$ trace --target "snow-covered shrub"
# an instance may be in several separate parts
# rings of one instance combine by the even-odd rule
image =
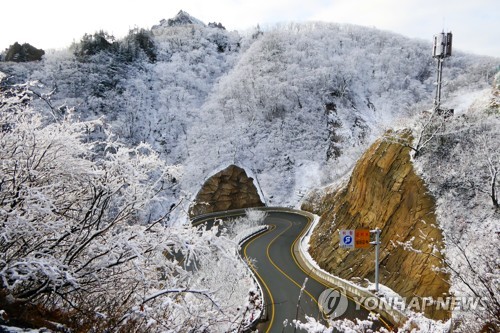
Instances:
[[[145,144],[131,149],[115,142],[98,142],[84,140],[98,122],[72,123],[62,121],[47,124],[37,113],[29,108],[30,91],[24,86],[2,87],[0,103],[0,253],[0,296],[12,304],[33,304],[66,313],[64,324],[79,331],[134,330],[151,332],[167,330],[178,331],[227,331],[240,325],[245,319],[240,307],[250,299],[251,279],[241,291],[238,285],[250,276],[244,265],[234,254],[234,243],[213,230],[205,231],[186,226],[166,227],[163,222],[166,209],[161,210],[164,193],[177,169],[168,166]]]
[[[328,320],[328,326],[326,326],[314,318],[306,316],[306,321],[302,322],[295,319],[291,325],[295,327],[305,331],[309,333],[332,333],[336,332],[351,333],[388,333],[389,331],[384,328],[377,329],[373,328],[374,319],[361,320],[357,319],[354,322],[348,319],[336,320]],[[430,330],[429,333],[433,333]],[[443,331],[438,333],[444,333]]]
[[[500,282],[498,235],[500,215],[498,194],[500,187],[500,154],[498,148],[500,144],[500,115],[494,105],[494,99],[499,90],[494,87],[492,96],[487,90],[476,102],[467,104],[467,109],[464,113],[447,118],[414,163],[437,200],[437,215],[446,245],[443,263],[452,280],[451,292],[458,298],[467,298],[472,302],[480,302],[478,306],[459,307],[453,312],[454,332],[489,332],[499,328],[500,308]]]
[[[234,239],[239,239],[238,235],[239,236],[246,233],[247,230],[251,230],[263,224],[263,222],[267,215],[267,213],[263,211],[255,209],[247,209],[245,216],[236,219],[225,224],[227,230],[228,236]]]

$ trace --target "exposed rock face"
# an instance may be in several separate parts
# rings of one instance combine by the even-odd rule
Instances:
[[[27,43],[21,45],[17,42],[12,45],[9,48],[6,52],[5,61],[22,62],[34,61],[38,61],[42,59],[42,57],[45,53],[45,51],[41,49],[36,48]]]
[[[449,278],[446,274],[434,271],[434,267],[441,267],[441,260],[429,254],[434,248],[441,249],[443,244],[441,231],[436,222],[434,198],[429,195],[423,180],[414,171],[409,154],[409,148],[386,140],[379,140],[371,146],[358,162],[347,185],[322,197],[317,194],[310,197],[304,204],[302,208],[321,215],[321,219],[311,238],[310,252],[320,266],[335,275],[348,279],[357,277],[374,281],[374,249],[364,249],[347,250],[339,248],[339,229],[381,229],[380,266],[380,283],[389,287],[404,297],[418,296],[423,297],[429,296],[436,297],[448,295],[449,289]],[[451,313],[428,306],[425,312],[427,316],[437,319],[448,319]],[[402,241],[420,252],[410,251],[401,246]],[[434,252],[435,256],[440,256],[438,252]]]
[[[190,209],[190,216],[192,217],[208,213],[236,209],[264,206],[261,200],[256,187],[253,182],[253,178],[248,177],[244,169],[234,165],[230,166],[214,175],[208,179],[197,194],[194,205]]]

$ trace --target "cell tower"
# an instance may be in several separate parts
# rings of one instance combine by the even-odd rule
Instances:
[[[433,52],[433,58],[437,58],[437,84],[436,93],[434,101],[434,106],[436,110],[439,110],[441,97],[442,77],[443,63],[445,58],[450,57],[452,52],[452,32],[445,33],[444,30],[441,34],[434,35]]]

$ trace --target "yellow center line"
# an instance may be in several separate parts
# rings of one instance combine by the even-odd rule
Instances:
[[[267,333],[269,332],[271,328],[274,321],[275,306],[274,305],[274,299],[272,294],[264,279],[262,278],[254,267],[250,267],[250,264],[249,266],[259,279],[264,286],[269,296],[270,300],[271,312],[271,316],[270,323],[266,332]],[[247,254],[247,248],[257,239],[271,231],[275,229],[277,227],[273,225],[270,225],[271,228],[266,232],[254,238],[245,245],[244,250],[244,257],[249,260],[249,258]],[[264,301],[263,303],[265,307],[266,306]]]
[[[292,257],[296,264],[306,275],[327,288],[331,288],[335,286],[333,285],[324,283],[324,282],[317,279],[310,275],[310,273],[306,272],[298,262],[295,255],[293,250],[297,241],[303,236],[307,230],[307,229],[312,221],[312,219],[308,217],[306,217],[308,222],[306,226],[300,234],[294,241],[291,248],[291,253]],[[358,302],[354,299],[346,294],[344,296],[346,297],[360,306],[370,313],[374,313],[372,311],[368,309],[362,304]],[[381,317],[379,317],[379,320],[385,325],[387,329],[392,330],[392,327]]]
[[[296,239],[295,239],[290,248],[291,255],[297,267],[306,274],[307,277],[312,279],[322,285],[326,288],[330,288],[336,286],[331,284],[327,284],[317,279],[304,270],[297,260],[293,250],[297,241],[307,232],[307,227],[312,223],[312,219],[306,216],[307,224]],[[269,250],[273,242],[293,226],[292,222],[287,221],[290,225],[278,235],[271,240],[266,249],[266,256],[273,266],[282,274],[300,289],[302,289],[302,285],[298,283],[277,266],[271,258],[269,254]],[[271,300],[271,320],[266,333],[270,331],[274,320],[274,299],[267,285],[264,280],[253,267],[250,267],[260,280],[264,286]],[[245,258],[249,259],[246,252],[247,248],[254,240],[268,233],[266,232],[254,238],[245,245],[244,250],[244,254]],[[363,308],[370,313],[374,313],[368,309],[362,304],[358,302],[353,298],[347,295],[344,295],[349,299]],[[319,306],[317,299],[313,296],[304,288],[304,292]],[[387,329],[392,330],[392,327],[381,317],[378,318],[385,325]],[[241,216],[241,213],[237,213],[225,216],[223,218]],[[196,225],[203,223],[211,219],[215,219],[217,218],[211,217],[198,222]],[[270,228],[268,232],[275,229],[276,225],[270,225]],[[324,319],[326,319],[323,313],[322,314]]]
[[[275,268],[288,279],[293,283],[300,289],[302,289],[302,285],[298,283],[281,269],[271,258],[269,252],[269,250],[273,242],[291,228],[293,224],[289,221],[288,220],[289,226],[279,234],[268,244],[266,254],[268,258],[268,259]],[[315,297],[311,294],[305,289],[304,288],[304,292],[318,305],[318,302]],[[293,245],[292,243],[292,247],[293,249]],[[296,239],[294,242],[295,243]]]
[[[302,289],[302,285],[298,283],[281,269],[271,258],[269,253],[271,245],[281,236],[292,227],[293,223],[288,220],[289,226],[282,231],[270,241],[266,249],[266,255],[271,264],[283,275],[288,279],[300,289]],[[265,283],[263,278],[252,268],[252,269],[262,282],[266,290],[270,297],[271,301],[271,306],[272,310],[271,319],[270,323],[266,332],[267,333],[271,330],[274,320],[274,312],[275,308],[274,303],[274,299],[271,292],[268,287]],[[245,258],[249,259],[246,252],[248,246],[256,239],[261,236],[258,236],[250,241],[244,248],[244,252]],[[315,303],[319,306],[317,299],[310,293],[304,288],[304,291]],[[291,248],[292,250],[295,242],[299,239],[301,235],[299,235],[294,241]],[[292,252],[292,257],[296,263],[299,268],[303,271],[301,267],[297,263]],[[272,229],[273,231],[276,227],[275,225],[271,225]]]

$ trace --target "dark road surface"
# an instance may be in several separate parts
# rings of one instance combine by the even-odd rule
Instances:
[[[291,212],[268,212],[265,223],[269,225],[270,229],[245,243],[241,251],[244,257],[255,260],[255,264],[251,267],[258,278],[265,295],[266,313],[267,319],[258,325],[259,332],[294,332],[294,328],[291,324],[293,320],[297,318],[305,323],[305,315],[324,321],[317,302],[320,294],[326,289],[331,287],[316,280],[300,267],[293,252],[294,243],[299,241],[302,232],[306,230],[310,222],[307,217]],[[355,318],[364,319],[368,318],[368,311],[362,308],[357,311],[355,302],[349,299],[349,306],[345,314],[338,319],[348,318],[352,320]],[[300,291],[307,276],[308,280],[305,289],[298,303]],[[220,214],[223,219],[231,214]],[[284,326],[285,321],[288,325]]]

